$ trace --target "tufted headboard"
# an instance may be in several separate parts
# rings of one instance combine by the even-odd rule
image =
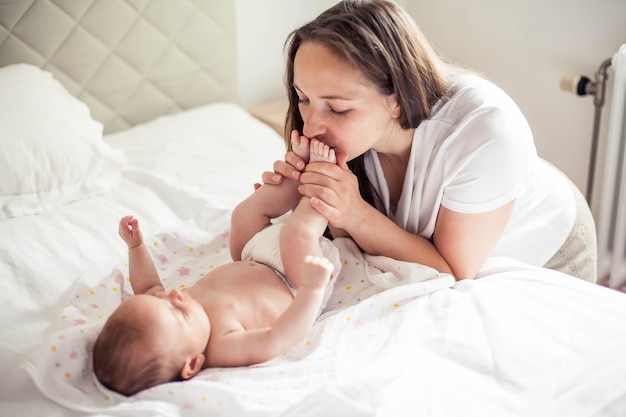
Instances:
[[[51,72],[73,94],[89,106],[93,117],[104,124],[106,134],[121,130],[157,117],[215,101],[236,101],[237,96],[234,0],[0,0],[0,67],[15,63],[30,63]]]

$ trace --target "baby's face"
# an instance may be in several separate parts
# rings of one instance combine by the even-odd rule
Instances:
[[[187,293],[175,289],[168,292],[163,292],[153,295],[143,294],[132,297],[125,301],[122,305],[127,311],[125,313],[129,319],[142,321],[151,331],[154,340],[167,352],[178,352],[182,355],[196,355],[200,353],[204,353],[209,339],[211,327],[209,319],[202,306]]]

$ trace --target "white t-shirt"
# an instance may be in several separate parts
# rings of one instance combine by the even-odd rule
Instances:
[[[573,193],[568,181],[560,172],[538,157],[529,125],[520,110],[508,95],[493,83],[474,75],[461,75],[447,99],[437,103],[430,118],[421,122],[415,132],[401,196],[396,207],[390,206],[388,189],[376,151],[369,151],[365,157],[365,165],[372,184],[383,200],[382,211],[398,225],[409,232],[428,238],[432,237],[440,205],[459,213],[485,213],[496,209],[516,199],[511,219],[502,237],[490,256],[506,256],[541,267],[556,253],[569,235],[575,221],[576,207]]]

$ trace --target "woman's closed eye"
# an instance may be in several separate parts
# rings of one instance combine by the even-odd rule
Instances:
[[[330,105],[327,105],[327,108],[330,113],[334,115],[343,116],[347,115],[350,111],[350,109],[341,110],[337,109]],[[298,104],[308,106],[311,102],[307,99],[299,98],[298,100]]]
[[[343,110],[338,110],[329,105],[328,108],[331,113],[339,116],[343,116],[347,115],[350,111],[349,109]]]

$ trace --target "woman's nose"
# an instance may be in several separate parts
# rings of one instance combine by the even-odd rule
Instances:
[[[306,114],[302,114],[303,118],[303,135],[309,138],[315,138],[319,137],[323,134],[325,129],[325,125],[322,117],[318,112],[313,109],[309,108],[306,112]]]

